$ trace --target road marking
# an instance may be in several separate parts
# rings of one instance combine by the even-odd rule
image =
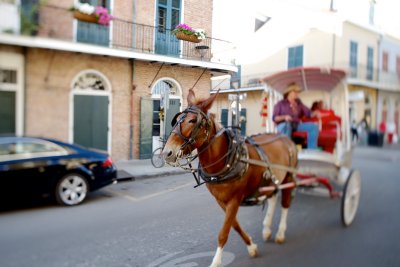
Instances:
[[[188,183],[175,187],[164,190],[137,198],[125,193],[121,193],[121,192],[107,190],[107,192],[111,194],[112,195],[121,197],[133,202],[138,202],[152,198],[181,189],[188,186],[193,184],[192,182],[188,182]]]
[[[209,257],[211,262],[214,256],[215,252],[211,251],[207,252],[201,252],[179,257],[180,258],[173,259],[176,255],[180,254],[184,251],[178,251],[180,252],[171,253],[164,256],[150,263],[147,267],[188,267],[201,266],[194,260],[200,258]],[[235,258],[234,254],[230,252],[224,251],[222,255],[222,267],[227,265],[233,262]]]

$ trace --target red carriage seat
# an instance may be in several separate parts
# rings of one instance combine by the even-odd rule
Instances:
[[[340,130],[341,122],[341,118],[334,114],[333,110],[321,110],[321,119],[311,118],[306,118],[301,121],[314,122],[318,122],[319,126],[318,146],[322,148],[324,151],[328,152],[333,153],[338,136],[337,130]],[[300,131],[296,131],[292,133],[292,139],[298,144],[302,145],[302,147],[307,147],[307,132]],[[341,136],[338,137],[341,138]]]

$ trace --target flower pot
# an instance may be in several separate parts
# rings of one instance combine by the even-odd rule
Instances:
[[[182,40],[191,42],[196,43],[198,43],[202,41],[202,40],[197,38],[197,36],[193,35],[188,35],[182,32],[176,32],[176,38]]]
[[[91,23],[97,23],[98,21],[98,19],[96,15],[94,14],[90,14],[90,15],[82,13],[76,10],[75,10],[73,14],[74,18],[81,21]]]

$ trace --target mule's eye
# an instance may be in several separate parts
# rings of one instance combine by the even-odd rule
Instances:
[[[191,123],[196,123],[197,121],[197,119],[192,119],[188,122]]]

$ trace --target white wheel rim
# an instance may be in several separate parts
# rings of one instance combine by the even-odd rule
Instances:
[[[164,159],[162,153],[161,155],[161,151],[163,150],[159,149],[153,153],[152,160],[152,164],[153,162],[154,167],[159,168],[163,166],[164,164]]]
[[[77,175],[72,175],[74,176],[69,176],[64,179],[61,183],[59,187],[59,195],[61,199],[65,204],[70,205],[74,205],[78,204],[83,201],[86,196],[87,192],[87,185],[83,178]]]
[[[344,221],[346,225],[349,225],[354,219],[358,208],[360,196],[361,186],[361,179],[359,171],[354,170],[349,178],[349,179],[344,197],[344,217]]]

